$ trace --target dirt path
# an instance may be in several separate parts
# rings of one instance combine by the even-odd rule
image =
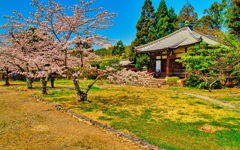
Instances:
[[[201,99],[205,101],[207,101],[215,105],[220,106],[229,110],[234,111],[240,113],[240,108],[237,106],[231,103],[226,101],[222,101],[217,99],[211,98],[210,97],[197,94],[195,94],[187,92],[181,92],[180,93],[190,96],[195,97]],[[180,92],[170,90],[164,90],[170,92],[175,92],[179,93]]]
[[[40,150],[51,149],[56,150],[63,149],[69,150],[96,149],[118,150],[127,149],[125,150],[139,149],[134,144],[123,140],[123,139],[118,138],[115,134],[109,133],[103,130],[79,121],[43,103],[35,101],[33,98],[29,97],[30,93],[28,91],[24,92],[17,92],[14,90],[10,91],[11,87],[6,90],[6,88],[0,85],[0,149],[2,150],[19,149],[17,150],[25,149]]]
[[[195,97],[199,98],[212,103],[216,105],[218,105],[226,108],[235,110],[236,108],[237,107],[229,102],[225,102],[220,100],[215,99],[205,96],[191,93],[187,93],[185,92],[184,94]]]

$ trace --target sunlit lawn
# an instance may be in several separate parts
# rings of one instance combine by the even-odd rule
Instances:
[[[36,88],[31,92],[33,93],[55,103],[59,104],[76,112],[80,113],[118,129],[137,136],[159,146],[160,148],[175,149],[240,149],[240,114],[235,112],[230,111],[199,99],[182,94],[180,92],[186,92],[195,93],[240,104],[240,89],[232,89],[214,90],[211,94],[207,91],[182,87],[145,88],[139,87],[112,85],[108,84],[104,81],[99,81],[89,93],[88,99],[92,102],[77,103],[77,98],[71,81],[63,80],[57,80],[55,84],[56,88],[48,88],[48,95],[41,95],[40,92],[39,83],[35,82],[34,84]],[[18,89],[19,91],[26,90],[24,86],[17,87],[14,84],[13,89]],[[88,80],[81,83],[83,87],[86,87]],[[176,92],[167,92],[164,90],[173,90]],[[16,84],[26,84],[21,82],[16,82]],[[3,84],[2,80],[0,84]]]

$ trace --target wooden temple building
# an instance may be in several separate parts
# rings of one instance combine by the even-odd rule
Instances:
[[[165,77],[174,76],[185,77],[185,68],[179,63],[175,61],[175,60],[180,58],[186,54],[188,50],[188,47],[199,43],[203,41],[210,44],[214,45],[219,44],[218,42],[194,30],[192,30],[188,27],[184,27],[166,36],[147,44],[141,46],[135,47],[135,50],[139,53],[145,53],[149,55],[150,57],[150,62],[148,68],[149,73],[150,72],[154,72],[156,76],[157,75]]]

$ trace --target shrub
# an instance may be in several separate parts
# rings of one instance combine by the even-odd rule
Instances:
[[[208,87],[204,81],[202,80],[197,79],[197,77],[193,76],[191,76],[187,78],[186,82],[186,86],[191,87],[202,89],[208,89]],[[212,89],[221,89],[223,86],[220,81],[215,82],[212,86]]]
[[[186,81],[186,86],[191,87],[196,87],[194,88],[198,87],[198,89],[201,85],[202,87],[204,83],[202,80],[198,80],[197,77],[193,76],[189,76]]]

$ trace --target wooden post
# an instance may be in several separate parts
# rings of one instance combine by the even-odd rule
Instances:
[[[160,66],[161,72],[163,72],[163,67],[162,66],[163,60],[162,62],[163,58],[162,59],[163,55],[162,53],[164,52],[159,53],[161,54],[161,59],[160,57],[161,61],[161,65]]]
[[[167,51],[167,58],[166,71],[166,77],[169,77],[169,72],[170,58],[170,53],[171,52]]]

